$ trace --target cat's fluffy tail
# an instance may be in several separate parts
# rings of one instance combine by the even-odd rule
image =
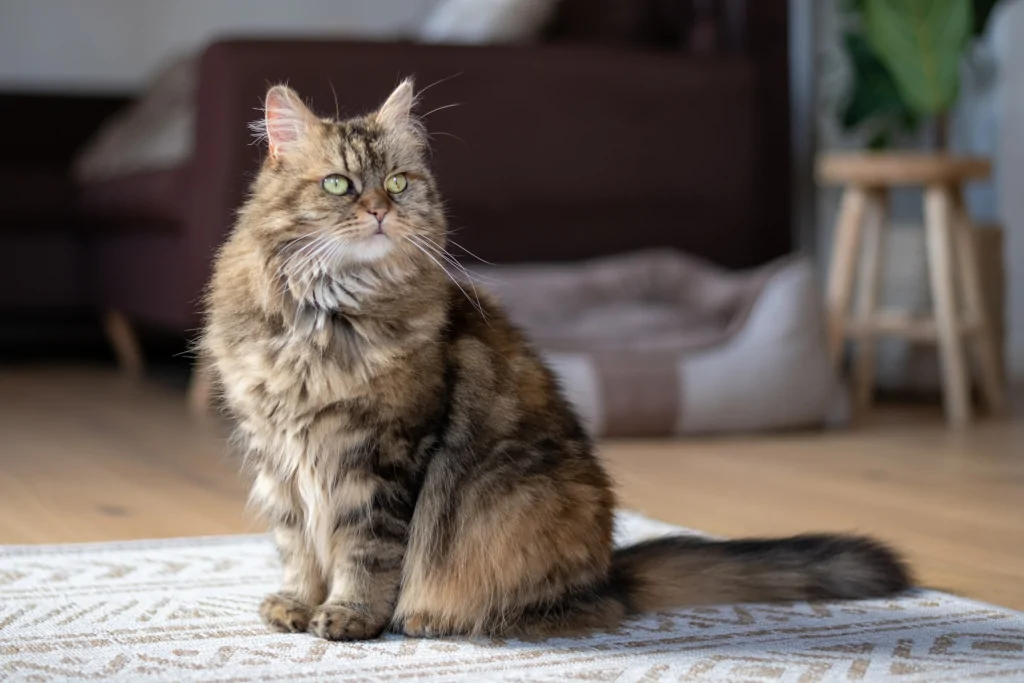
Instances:
[[[622,583],[629,612],[644,612],[682,606],[726,603],[795,601],[825,599],[857,599],[888,596],[910,586],[909,570],[897,554],[879,542],[865,537],[838,535],[804,535],[783,539],[718,541],[686,537],[669,537],[647,541],[615,551],[612,576]]]
[[[650,540],[615,551],[610,576],[598,586],[573,591],[541,609],[528,611],[519,622],[521,632],[533,635],[549,635],[605,627],[615,627],[628,615],[678,607],[749,602],[780,602],[827,599],[858,599],[888,596],[910,587],[911,579],[907,567],[895,552],[871,538],[841,535],[804,535],[780,539],[722,541],[676,536]]]

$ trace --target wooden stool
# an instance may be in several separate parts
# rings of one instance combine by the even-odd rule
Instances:
[[[919,154],[828,154],[819,159],[817,171],[820,182],[845,186],[836,226],[828,285],[829,344],[834,362],[839,363],[845,338],[857,341],[853,365],[855,405],[864,410],[871,403],[874,375],[874,343],[879,335],[900,336],[916,342],[938,342],[946,416],[951,425],[962,426],[971,421],[969,365],[965,357],[964,338],[973,343],[983,397],[993,414],[1002,411],[1004,404],[1003,384],[991,329],[984,306],[971,223],[964,204],[962,186],[966,181],[989,178],[991,163],[982,158]],[[923,187],[927,256],[933,315],[932,319],[912,318],[907,312],[878,308],[889,187],[914,186]],[[861,251],[856,312],[850,313],[858,256]]]

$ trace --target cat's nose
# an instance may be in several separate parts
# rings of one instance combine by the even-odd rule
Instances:
[[[361,207],[368,213],[376,218],[379,227],[381,225],[389,209],[389,205],[387,199],[381,195],[381,191],[370,191],[364,196],[360,202]]]

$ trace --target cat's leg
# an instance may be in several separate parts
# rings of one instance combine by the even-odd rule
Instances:
[[[552,447],[532,449],[510,440],[493,451],[489,467],[479,467],[459,479],[453,476],[465,456],[442,449],[434,454],[418,498],[403,575],[403,583],[393,619],[394,628],[411,637],[458,635],[514,636],[545,634],[542,626],[553,625],[552,632],[572,632],[579,628],[618,623],[624,610],[621,601],[602,601],[594,589],[607,578],[612,556],[613,498],[600,474],[590,475],[586,466],[567,457],[553,457]],[[580,608],[566,596],[577,596],[584,606]],[[543,465],[549,469],[541,476],[535,474]]]
[[[365,479],[355,482],[350,479],[341,488],[345,495],[341,495],[333,526],[332,542],[333,562],[330,578],[330,592],[326,601],[314,613],[309,629],[316,635],[331,640],[348,640],[373,638],[381,634],[391,621],[398,594],[412,508],[412,500],[405,501],[407,494],[393,484]]]
[[[266,597],[260,607],[260,615],[268,626],[282,632],[303,632],[307,630],[314,608],[322,602],[326,593],[326,585],[314,553],[307,545],[299,529],[279,526],[274,531],[274,537],[278,547],[284,572],[281,590]]]
[[[306,541],[302,529],[303,519],[302,510],[294,496],[290,486],[278,481],[268,472],[262,472],[257,476],[252,493],[253,502],[260,507],[271,525],[283,568],[283,580],[280,590],[266,597],[260,607],[260,614],[264,622],[273,629],[284,632],[306,632],[314,608],[322,602],[327,592],[325,577],[313,550]]]

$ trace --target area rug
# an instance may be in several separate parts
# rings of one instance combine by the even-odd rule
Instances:
[[[897,599],[860,602],[774,605],[736,605],[674,611],[636,619],[615,632],[537,642],[465,640],[422,640],[393,636],[372,642],[330,643],[309,636],[272,634],[261,626],[255,611],[262,596],[275,587],[278,571],[276,553],[264,535],[77,545],[0,548],[0,681],[216,681],[220,682],[269,681],[620,681],[633,683],[667,681],[726,681],[814,683],[820,681],[1024,681],[1024,614],[932,591],[917,591]],[[618,538],[625,542],[679,530],[628,512],[618,519]]]

